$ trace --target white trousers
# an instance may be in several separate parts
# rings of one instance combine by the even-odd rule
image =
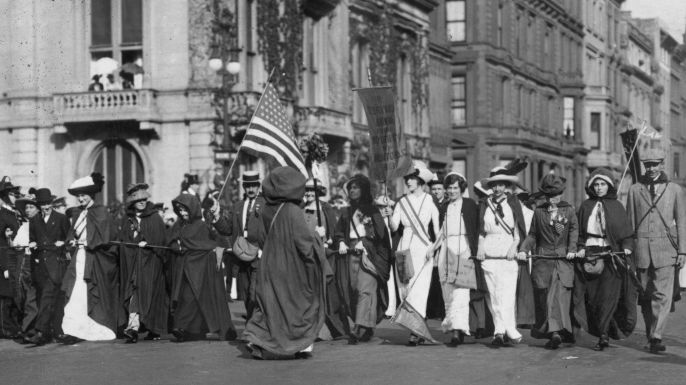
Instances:
[[[518,265],[516,261],[500,260],[488,260],[482,261],[482,265],[488,289],[487,303],[492,315],[494,324],[494,334],[505,334],[512,339],[519,339],[521,335],[516,328],[516,293],[518,273]]]
[[[442,283],[442,292],[445,305],[445,317],[441,325],[443,332],[449,332],[453,330],[460,330],[469,336],[469,312],[470,290],[465,288],[461,288],[449,283]]]

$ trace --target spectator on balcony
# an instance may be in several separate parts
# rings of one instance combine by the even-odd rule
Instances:
[[[115,78],[114,74],[108,74],[106,77],[106,81],[104,85],[104,90],[107,91],[118,91],[123,89],[122,84],[117,80]]]
[[[100,81],[101,75],[97,74],[92,76],[92,81],[88,87],[88,91],[98,92],[104,90],[104,86],[103,85]]]

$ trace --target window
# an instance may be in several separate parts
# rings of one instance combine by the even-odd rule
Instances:
[[[93,0],[90,2],[91,8],[91,43],[90,47],[91,57],[91,76],[103,72],[95,64],[100,58],[112,58],[120,65],[131,63],[143,67],[143,45],[142,0]],[[121,80],[124,86],[140,88],[142,84],[142,76],[138,74],[123,75]],[[100,81],[104,83],[104,78]]]
[[[597,112],[592,112],[590,115],[590,129],[589,144],[592,149],[600,149],[601,145],[601,114]]]
[[[449,41],[458,42],[462,42],[466,40],[466,17],[465,0],[448,0],[446,3],[446,22],[447,36]]]
[[[404,132],[415,132],[417,128],[414,123],[413,114],[411,103],[412,99],[411,66],[409,58],[404,53],[398,61],[397,74],[397,94],[399,105],[398,115],[399,114]],[[419,119],[422,117],[416,117]]]
[[[563,102],[563,133],[565,137],[570,138],[574,138],[575,134],[574,106],[575,102],[573,97],[564,97]]]
[[[498,7],[497,14],[497,31],[496,35],[497,45],[499,47],[503,47],[503,6],[501,3]]]
[[[673,155],[673,177],[676,179],[680,178],[680,153],[675,152]]]
[[[452,78],[452,100],[451,104],[452,120],[453,125],[466,125],[466,97],[465,76],[456,76]]]
[[[515,23],[514,33],[515,39],[515,53],[518,58],[521,52],[521,43],[520,34],[521,24],[520,26],[521,20],[521,12],[519,8],[518,7]]]
[[[369,86],[367,75],[367,71],[369,64],[369,51],[367,42],[359,42],[359,41],[353,44],[351,55],[352,67],[352,78],[353,88],[360,88]],[[363,124],[367,124],[366,116],[361,101],[356,95],[353,99],[353,108],[352,119],[353,123]]]
[[[551,59],[552,61],[551,52],[551,41],[552,27],[550,24],[546,24],[543,42],[543,68],[546,70],[552,70]]]
[[[105,178],[106,182],[102,194],[96,195],[96,201],[101,204],[108,205],[116,202],[120,203],[124,202],[126,195],[126,190],[131,183],[141,183],[145,181],[145,175],[142,161],[139,155],[133,147],[124,141],[116,140],[104,142],[98,150],[93,167],[93,171],[101,173]]]
[[[325,23],[306,17],[303,23],[304,28],[303,39],[303,86],[302,98],[305,105],[320,105],[325,103],[324,99],[327,94],[325,87],[326,83],[321,79],[327,79],[326,74],[327,53],[326,53],[328,37],[327,35],[328,27]]]

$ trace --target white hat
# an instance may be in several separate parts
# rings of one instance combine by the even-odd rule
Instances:
[[[97,193],[101,191],[104,184],[104,177],[100,173],[94,172],[89,176],[83,177],[76,180],[72,183],[68,189],[68,192],[73,195],[76,196],[80,194],[93,194]]]
[[[515,175],[511,175],[507,174],[507,168],[500,166],[493,168],[490,172],[490,176],[482,181],[487,186],[493,182],[500,181],[508,182],[513,184],[518,182],[519,178]]]
[[[414,160],[414,167],[409,174],[405,175],[405,177],[412,176],[416,176],[422,180],[426,183],[429,183],[433,179],[434,175],[426,166],[424,162]]]

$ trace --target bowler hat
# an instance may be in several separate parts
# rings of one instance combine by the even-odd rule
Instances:
[[[64,197],[60,197],[58,198],[54,198],[56,199],[52,200],[52,205],[54,208],[64,206],[66,207],[66,198]]]
[[[562,194],[566,187],[566,178],[551,173],[544,176],[540,182],[539,191],[547,196],[554,196]]]
[[[51,192],[50,189],[46,188],[41,188],[37,190],[36,191],[35,196],[36,196],[35,200],[39,206],[52,204],[53,202],[53,197]]]

